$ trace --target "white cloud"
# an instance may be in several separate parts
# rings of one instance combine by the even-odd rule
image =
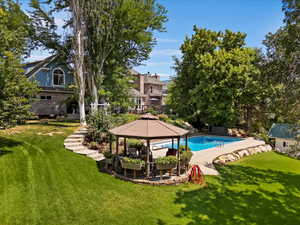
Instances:
[[[55,24],[60,27],[61,27],[65,25],[65,20],[61,18],[57,18],[56,16],[55,20]]]
[[[176,43],[180,41],[175,39],[169,38],[158,38],[156,39],[158,43]]]
[[[161,73],[157,73],[160,77],[163,77],[168,78],[172,76],[169,74]]]
[[[176,49],[162,49],[158,50],[153,50],[151,54],[153,56],[179,56],[181,55],[181,51]]]
[[[45,57],[49,57],[51,54],[46,51],[33,51],[29,58],[26,58],[25,61],[28,62],[32,62],[41,60],[47,58]]]
[[[171,62],[148,62],[144,64],[146,65],[145,66],[150,67],[154,67],[161,66],[170,65],[173,63]]]

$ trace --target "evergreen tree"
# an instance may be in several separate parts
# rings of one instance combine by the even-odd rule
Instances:
[[[0,127],[4,128],[12,126],[23,121],[30,116],[30,102],[32,101],[38,90],[36,84],[31,82],[23,75],[24,71],[22,70],[21,57],[26,51],[31,29],[29,25],[29,19],[20,8],[18,4],[10,0],[0,0]]]

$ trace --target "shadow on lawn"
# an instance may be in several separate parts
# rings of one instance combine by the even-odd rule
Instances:
[[[275,224],[293,225],[300,224],[300,175],[287,173],[271,170],[262,170],[254,168],[234,165],[219,168],[221,176],[217,177],[217,182],[210,183],[206,188],[190,191],[181,191],[177,193],[175,203],[182,205],[181,212],[175,217],[191,219],[189,225],[199,225],[203,224],[208,225],[216,224],[229,225],[251,224],[264,225],[277,225]],[[161,220],[159,224],[164,224]]]
[[[19,145],[23,143],[10,139],[4,138],[5,137],[0,137],[0,157],[7,154],[11,153],[14,151],[6,150],[5,150],[1,148],[8,147],[14,147]]]
[[[73,127],[77,127],[79,126],[78,123],[70,124],[66,124],[58,122],[54,122],[44,123],[37,122],[37,123],[24,124],[26,125],[37,126],[39,125],[51,127],[59,127],[64,128]]]

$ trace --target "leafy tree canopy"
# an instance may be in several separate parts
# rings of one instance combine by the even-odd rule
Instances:
[[[257,50],[245,47],[245,34],[240,32],[234,32],[227,30],[224,32],[218,32],[205,29],[201,29],[194,26],[194,35],[190,38],[187,37],[181,47],[182,55],[182,60],[176,59],[176,67],[177,75],[172,82],[170,86],[170,93],[168,102],[176,113],[194,123],[200,124],[207,123],[211,125],[234,125],[240,122],[243,117],[246,118],[245,111],[250,110],[253,103],[257,102],[259,97],[258,93],[260,89],[257,80],[260,76],[260,72],[255,65],[258,55]]]

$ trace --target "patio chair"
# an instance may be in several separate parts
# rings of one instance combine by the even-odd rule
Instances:
[[[172,148],[168,148],[168,151],[166,152],[166,156],[176,156],[177,154],[177,149]]]

